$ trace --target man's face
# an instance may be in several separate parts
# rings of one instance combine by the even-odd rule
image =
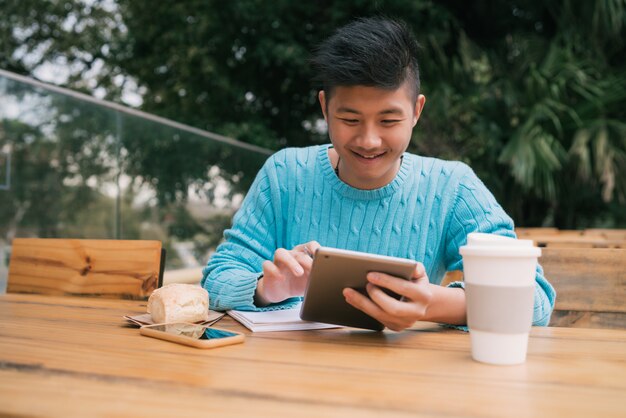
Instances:
[[[339,174],[343,181],[358,189],[373,189],[382,187],[391,182],[399,169],[401,156],[408,146],[413,128],[419,118],[425,102],[425,96],[419,95],[415,103],[411,100],[411,88],[405,84],[396,90],[386,90],[373,87],[359,86],[335,88],[328,103],[324,91],[320,91],[319,100],[328,126],[330,139],[340,159]]]

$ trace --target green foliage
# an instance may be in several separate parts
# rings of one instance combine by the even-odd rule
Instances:
[[[624,61],[624,39],[625,1],[592,2],[549,1],[544,3],[527,1],[501,2],[495,8],[492,2],[472,2],[471,10],[457,1],[447,4],[458,26],[458,38],[446,46],[430,41],[438,67],[448,69],[441,77],[434,74],[436,86],[430,97],[431,110],[426,142],[417,131],[417,149],[423,144],[430,145],[425,152],[445,150],[448,157],[468,160],[520,225],[555,225],[562,228],[581,228],[599,224],[617,226],[626,224],[626,167],[623,163],[626,146],[624,104],[626,100]]]
[[[402,18],[412,27],[423,48],[420,60],[426,106],[409,149],[420,154],[468,161],[519,225],[554,225],[565,229],[593,226],[626,226],[626,71],[625,52],[626,0],[574,1],[570,0],[438,1],[390,1],[310,2],[241,0],[229,2],[210,0],[173,1],[120,0],[109,2],[3,0],[0,33],[0,67],[29,75],[44,61],[67,63],[69,87],[92,91],[98,88],[110,99],[122,100],[124,87],[136,82],[144,100],[141,109],[271,149],[325,142],[327,136],[315,128],[320,115],[308,60],[311,50],[337,27],[356,17],[378,14]],[[201,188],[210,178],[205,169],[218,160],[240,160],[218,176],[237,182],[237,190],[245,189],[257,164],[226,149],[189,141],[176,141],[172,132],[145,132],[129,126],[124,137],[123,171],[156,186],[160,203],[181,201],[190,186]]]
[[[317,89],[311,83],[312,74],[308,61],[311,50],[337,27],[360,15],[371,15],[384,7],[373,2],[296,2],[283,0],[270,2],[247,0],[232,2],[204,1],[189,2],[167,1],[153,2],[120,0],[118,4],[128,29],[124,47],[116,63],[150,92],[144,96],[143,109],[261,146],[276,149],[286,146],[298,146],[327,141],[324,135],[302,128],[307,122],[313,126],[320,115],[317,100]],[[388,14],[418,16],[424,5],[407,2],[389,2]]]

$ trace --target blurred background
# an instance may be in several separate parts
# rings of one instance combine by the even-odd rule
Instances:
[[[159,239],[167,246],[167,269],[198,269],[207,261],[259,168],[271,153],[288,146],[304,146],[328,142],[308,59],[312,50],[338,27],[357,17],[379,15],[403,19],[412,29],[422,47],[420,57],[422,90],[428,100],[408,151],[428,156],[465,161],[472,167],[519,226],[569,229],[626,227],[626,0],[570,1],[566,0],[526,1],[323,1],[101,0],[0,0],[0,282],[6,275],[6,262],[13,237]]]

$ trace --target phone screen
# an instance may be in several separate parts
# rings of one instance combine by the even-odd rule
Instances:
[[[202,325],[196,325],[182,323],[178,324],[167,324],[149,327],[154,330],[201,340],[212,340],[237,336],[238,334],[232,332],[209,328]]]

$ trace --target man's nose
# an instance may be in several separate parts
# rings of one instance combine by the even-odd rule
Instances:
[[[376,128],[372,126],[364,125],[361,130],[359,134],[357,144],[361,147],[365,149],[371,149],[376,148],[380,146],[381,142],[380,134]]]

